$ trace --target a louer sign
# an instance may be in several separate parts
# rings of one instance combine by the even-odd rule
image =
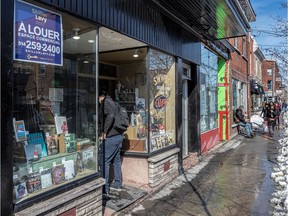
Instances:
[[[22,1],[17,0],[15,3],[14,20],[14,60],[39,63],[45,64],[60,65],[62,66],[63,58],[63,48],[62,19],[61,15],[47,10]]]

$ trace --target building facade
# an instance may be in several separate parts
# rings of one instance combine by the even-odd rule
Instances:
[[[252,10],[242,5],[251,5],[248,1],[224,3],[216,1],[191,3],[184,1],[113,1],[54,1],[50,0],[34,1],[2,1],[1,6],[1,210],[2,215],[28,215],[47,214],[62,215],[102,215],[102,187],[104,183],[101,172],[102,163],[101,154],[103,147],[99,138],[98,113],[98,92],[104,88],[113,99],[126,108],[130,118],[130,126],[125,134],[122,150],[122,176],[124,184],[135,183],[156,187],[165,183],[182,172],[185,159],[192,155],[200,156],[219,142],[219,121],[222,128],[228,128],[228,123],[223,122],[223,115],[229,115],[228,97],[229,79],[229,62],[231,47],[224,38],[245,35],[249,26],[247,18]],[[219,87],[224,87],[224,94],[220,92]],[[246,12],[246,19],[241,10]]]
[[[267,101],[278,101],[279,99],[280,94],[282,93],[280,87],[282,83],[282,80],[280,75],[278,66],[276,61],[275,60],[271,60],[265,59],[262,64],[262,77],[263,83],[265,83],[264,91],[267,98]]]
[[[252,40],[254,40],[253,49],[254,56],[253,57],[254,64],[253,65],[251,73],[252,76],[251,85],[253,85],[251,89],[254,89],[253,93],[251,90],[251,94],[254,96],[251,96],[251,111],[258,111],[261,109],[262,103],[265,97],[265,92],[263,87],[266,83],[265,84],[262,80],[262,62],[264,61],[265,57],[262,52],[257,43],[255,39]]]

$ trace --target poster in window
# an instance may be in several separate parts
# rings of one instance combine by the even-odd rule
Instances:
[[[59,165],[58,165],[52,168],[52,178],[53,184],[57,184],[56,185],[61,183],[65,181],[65,168],[63,164]]]
[[[16,199],[19,199],[24,197],[28,195],[27,187],[26,185],[26,181],[21,181],[23,182],[20,182],[14,186],[14,188]]]
[[[41,182],[41,178],[39,173],[37,172],[33,173],[29,173],[27,176],[27,185],[28,193],[32,193],[34,192],[42,189]]]
[[[46,141],[47,145],[48,155],[50,155],[57,154],[59,151],[59,143],[57,141],[57,135],[48,135],[50,136],[46,136]]]
[[[75,169],[74,162],[73,160],[69,160],[64,162],[65,172],[65,180],[69,180],[75,177],[76,176],[75,173]]]
[[[17,142],[20,141],[25,141],[27,139],[26,134],[25,125],[23,120],[19,120],[21,121],[14,121],[13,127],[14,126],[15,137]]]
[[[43,135],[43,133],[39,132],[41,133],[37,133],[27,134],[27,139],[28,145],[35,145],[35,151],[36,149],[39,157],[44,157],[48,155],[47,153],[47,149],[45,141]]]
[[[64,134],[64,135],[68,134],[68,127],[67,120],[65,116],[56,116],[55,119],[56,130],[57,134]]]
[[[138,98],[137,96],[136,101],[136,110],[141,110],[145,109],[145,98]]]
[[[23,1],[19,0],[15,1],[14,20],[14,52],[13,50],[14,60],[38,63],[62,66],[63,62],[63,44],[62,21],[62,17],[61,15],[43,8],[27,3]]]
[[[44,189],[52,186],[52,182],[51,169],[48,169],[41,172],[41,183],[42,189]]]

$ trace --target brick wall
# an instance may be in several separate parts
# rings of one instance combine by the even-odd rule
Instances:
[[[171,180],[178,175],[178,156],[179,148],[176,148],[148,159],[148,164],[149,186],[151,187],[155,187],[166,183]]]
[[[265,83],[264,90],[264,91],[268,91],[267,84],[268,84],[268,80],[273,80],[273,86],[275,86],[275,87],[274,91],[279,90],[279,88],[281,84],[281,82],[276,82],[276,77],[280,76],[279,75],[279,70],[276,62],[272,60],[264,60],[262,63],[262,82]],[[272,75],[268,75],[267,73],[267,69],[272,69]],[[273,78],[274,75],[274,80]]]
[[[230,44],[234,46],[236,50],[231,53],[230,65],[232,78],[233,78],[240,81],[244,83],[246,83],[247,89],[247,95],[245,95],[247,103],[247,107],[246,107],[248,115],[250,115],[250,83],[249,76],[251,72],[250,70],[252,70],[249,64],[252,59],[251,58],[251,53],[253,56],[253,40],[250,40],[250,36],[248,35],[246,36],[234,38],[229,39]],[[232,95],[232,90],[231,93]]]
[[[247,40],[245,36],[243,37],[238,37],[236,41],[235,40],[234,38],[228,40],[236,49],[236,51],[232,52],[231,55],[230,65],[232,70],[232,77],[243,82],[247,82],[248,80],[248,54],[247,49],[243,48],[243,44],[246,44],[246,47],[249,47],[247,43]],[[246,49],[246,53],[245,51]]]

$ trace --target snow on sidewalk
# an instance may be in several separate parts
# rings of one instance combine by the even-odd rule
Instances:
[[[278,141],[280,145],[279,153],[276,160],[277,160],[277,165],[274,166],[274,171],[271,175],[272,180],[275,182],[275,191],[272,195],[273,197],[270,201],[274,208],[272,215],[275,216],[287,216],[288,214],[288,159],[288,112],[286,112],[283,116],[283,124],[284,138]]]

